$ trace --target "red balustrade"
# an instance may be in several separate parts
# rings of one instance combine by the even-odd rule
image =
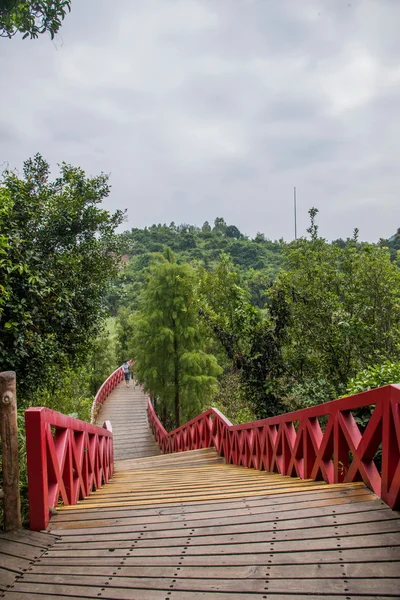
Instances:
[[[111,478],[113,473],[113,437],[110,423],[106,422],[102,428],[64,415],[49,409],[41,407],[28,409],[25,413],[28,475],[28,488],[30,512],[30,529],[38,531],[46,528],[50,518],[50,514],[60,501],[65,505],[74,505]]]
[[[168,453],[214,447],[227,463],[307,479],[324,480],[328,483],[363,481],[376,495],[380,497],[393,509],[400,509],[400,385],[391,385],[301,410],[262,420],[234,426],[216,409],[210,409],[170,433],[166,432],[155,413],[152,403],[148,400],[148,419],[159,446],[164,453]],[[364,407],[370,407],[371,415],[365,427],[359,427],[352,412]]]
[[[91,413],[91,421],[93,424],[96,420],[99,411],[101,407],[105,400],[108,396],[119,383],[124,379],[124,374],[122,368],[123,367],[119,367],[105,380],[99,389],[96,395],[92,404]],[[129,365],[131,362],[129,360]]]

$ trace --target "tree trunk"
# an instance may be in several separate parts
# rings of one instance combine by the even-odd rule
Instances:
[[[180,427],[180,402],[179,369],[178,341],[176,335],[174,337],[174,359],[175,363],[174,376],[175,398],[174,397],[175,419],[175,428]]]
[[[179,383],[175,388],[175,428],[179,427],[180,423],[180,396]]]

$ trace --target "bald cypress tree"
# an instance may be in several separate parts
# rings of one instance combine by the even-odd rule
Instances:
[[[198,308],[195,295],[196,281],[193,269],[188,264],[178,265],[169,250],[164,259],[156,262],[150,267],[148,280],[140,300],[140,306],[135,323],[134,347],[135,369],[137,379],[158,402],[157,409],[166,427],[177,427],[200,412],[204,403],[214,393],[217,383],[216,378],[222,371],[213,355],[206,352],[206,340],[198,314]]]

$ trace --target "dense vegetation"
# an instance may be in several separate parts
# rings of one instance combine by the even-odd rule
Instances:
[[[59,176],[52,180],[48,163],[39,155],[25,162],[22,176],[6,170],[0,188],[0,370],[15,369],[19,375],[20,406],[44,404],[87,419],[91,398],[107,373],[129,356],[136,359],[136,377],[154,397],[166,426],[175,426],[214,402],[235,421],[272,415],[285,410],[324,401],[343,394],[360,378],[359,372],[371,373],[380,366],[399,362],[399,307],[400,273],[396,260],[400,234],[374,244],[359,243],[356,231],[353,238],[329,243],[318,235],[317,210],[311,210],[308,237],[289,243],[268,240],[260,233],[250,240],[234,225],[227,225],[222,217],[202,226],[161,224],[116,235],[115,230],[124,218],[120,210],[112,215],[99,206],[110,191],[106,175],[88,178],[82,170],[62,163]]]
[[[121,278],[116,282],[114,294],[110,296],[110,310],[115,315],[118,307],[122,306],[134,310],[138,308],[139,292],[144,281],[146,271],[154,255],[163,252],[166,246],[173,251],[179,264],[185,263],[202,266],[207,270],[212,269],[219,260],[222,253],[227,255],[250,291],[252,303],[262,308],[265,302],[264,292],[269,282],[275,279],[282,265],[282,252],[284,245],[283,241],[270,241],[260,232],[253,240],[242,234],[236,226],[226,224],[223,218],[216,218],[213,228],[206,221],[201,228],[185,224],[176,226],[173,222],[169,226],[160,224],[140,229],[135,228],[122,234],[121,242],[124,258],[129,260]]]
[[[39,155],[25,162],[22,175],[6,170],[0,182],[0,370],[17,370],[20,435],[21,483],[24,515],[27,505],[24,437],[22,408],[41,404],[88,421],[93,397],[105,377],[125,359],[135,358],[135,376],[153,398],[156,410],[167,429],[175,427],[213,404],[235,422],[243,422],[314,404],[400,380],[400,272],[398,262],[400,228],[390,239],[371,244],[360,242],[356,231],[352,239],[328,242],[318,234],[317,209],[311,209],[308,236],[290,243],[269,240],[260,232],[252,240],[219,216],[212,225],[160,224],[115,234],[124,217],[121,210],[111,214],[100,207],[109,192],[108,178],[104,174],[89,178],[80,168],[62,163],[58,177],[51,179],[49,164]],[[20,32],[23,38],[36,38],[46,32],[54,39],[71,7],[71,0],[0,0],[0,37],[11,38]],[[363,427],[370,416],[368,412],[356,416]]]
[[[0,191],[0,370],[16,370],[18,374],[19,406],[47,403],[53,407],[66,406],[70,390],[78,385],[80,390],[77,397],[89,396],[111,366],[104,366],[102,374],[93,365],[93,352],[101,356],[99,341],[107,312],[105,300],[108,288],[118,272],[119,241],[114,231],[124,218],[119,210],[112,215],[98,206],[109,193],[107,177],[102,175],[89,179],[81,169],[64,164],[60,166],[60,175],[51,181],[49,164],[38,155],[25,162],[22,176],[9,171],[5,171]],[[88,412],[80,406],[75,394],[70,412]],[[75,377],[77,383],[71,387],[71,380]]]
[[[19,406],[42,405],[88,420],[93,397],[104,378],[126,358],[135,358],[136,377],[154,399],[157,412],[167,428],[173,428],[213,404],[237,423],[323,402],[342,395],[397,381],[400,373],[400,272],[397,257],[400,234],[374,244],[360,242],[356,231],[352,239],[328,242],[320,236],[316,222],[318,210],[311,209],[308,236],[289,243],[268,240],[260,233],[252,240],[220,218],[200,228],[188,225],[157,225],[115,234],[125,215],[120,211],[111,214],[100,207],[109,192],[107,175],[88,177],[81,169],[62,163],[57,176],[52,179],[48,163],[39,155],[27,161],[21,174],[5,171],[0,186],[0,370],[17,370]],[[24,452],[21,414],[21,458]],[[21,487],[27,484],[22,470]]]
[[[149,290],[158,286],[155,273],[172,249],[176,254],[175,269],[182,269],[181,282],[187,277],[190,282],[191,298],[181,306],[197,316],[188,330],[202,332],[197,342],[197,351],[213,354],[222,370],[214,396],[191,392],[181,411],[181,421],[194,415],[201,406],[216,405],[235,421],[259,418],[329,400],[347,393],[367,372],[364,389],[368,389],[370,373],[380,369],[379,365],[399,361],[400,295],[400,272],[398,268],[396,250],[397,237],[374,244],[360,243],[357,230],[352,239],[328,242],[319,235],[316,219],[318,210],[311,209],[308,237],[289,243],[269,241],[260,233],[252,240],[244,236],[236,226],[228,226],[222,218],[216,219],[213,228],[207,222],[200,228],[188,225],[154,225],[143,230],[134,229],[121,235],[125,264],[109,298],[110,309],[116,317],[120,356],[134,356],[138,362],[137,377],[157,400],[160,414],[167,425],[174,425],[179,421],[168,395],[161,387],[170,386],[173,379],[169,369],[157,361],[165,354],[165,338],[161,342],[158,333],[168,337],[170,331],[151,326],[145,334],[142,324],[150,308]],[[169,302],[181,302],[177,287],[170,284],[160,293],[157,319],[167,318]],[[397,373],[387,368],[385,373]],[[177,308],[177,319],[182,316]]]

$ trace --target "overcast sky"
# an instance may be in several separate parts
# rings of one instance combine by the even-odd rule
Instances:
[[[110,173],[112,189],[106,208],[128,208],[128,228],[173,221],[200,225],[220,215],[250,237],[262,231],[270,238],[293,238],[293,186],[297,186],[299,234],[303,234],[308,223],[308,208],[319,207],[320,233],[328,238],[347,237],[359,226],[361,239],[372,240],[390,236],[400,225],[398,194],[400,186],[400,0],[113,0],[72,0],[72,10],[54,43],[45,35],[38,40],[0,39],[0,162],[19,169],[26,158],[39,151],[56,168],[56,162],[66,161],[84,168],[88,174]]]

